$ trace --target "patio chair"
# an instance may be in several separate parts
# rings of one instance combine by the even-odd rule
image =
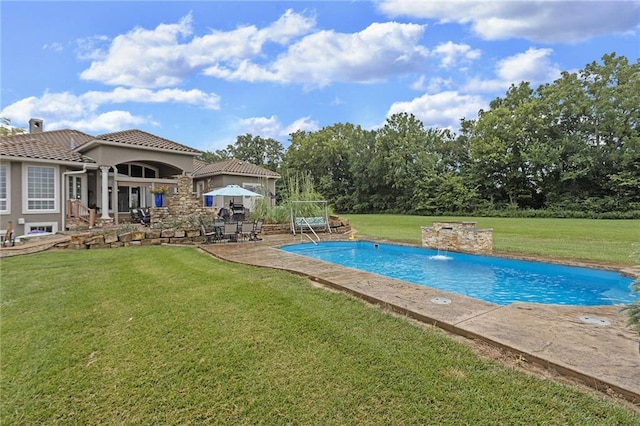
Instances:
[[[218,234],[217,234],[216,230],[211,231],[207,231],[205,226],[202,222],[201,225],[201,235],[205,237],[205,243],[212,243],[216,241],[217,239]]]
[[[255,227],[253,222],[243,222],[241,226],[241,233],[243,240],[247,239],[252,240],[252,237]]]
[[[224,228],[223,235],[224,239],[228,239],[229,241],[233,241],[237,242],[238,238],[238,224],[236,223],[226,223],[224,224]]]
[[[258,237],[261,232],[262,232],[263,220],[264,219],[259,219],[254,223],[254,227],[249,239],[252,241],[259,241],[263,239]]]
[[[137,209],[138,218],[139,218],[141,224],[145,226],[149,226],[150,224],[150,214],[142,209]]]
[[[225,223],[224,219],[219,218],[215,218],[213,222],[213,230],[216,234],[215,241],[219,241],[223,240],[225,236],[224,233]]]

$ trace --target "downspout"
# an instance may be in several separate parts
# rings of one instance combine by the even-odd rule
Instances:
[[[66,183],[66,177],[70,175],[75,175],[86,174],[88,165],[85,163],[82,170],[78,171],[71,171],[63,172],[62,177],[62,181],[63,192],[62,190],[63,197],[61,209],[62,213],[62,231],[66,231],[66,209],[67,193],[68,189]]]

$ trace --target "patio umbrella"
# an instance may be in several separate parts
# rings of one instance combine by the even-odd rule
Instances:
[[[229,185],[224,187],[213,190],[203,194],[205,196],[229,196],[233,197],[238,196],[258,197],[262,197],[262,195],[246,189],[238,185]]]

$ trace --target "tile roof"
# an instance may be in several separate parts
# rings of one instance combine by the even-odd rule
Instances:
[[[257,166],[248,162],[233,158],[228,160],[214,163],[207,163],[200,160],[194,160],[194,169],[193,176],[198,178],[223,174],[229,174],[251,176],[255,177],[276,178],[282,177],[277,173],[263,167]]]
[[[22,142],[35,139],[40,140],[68,149],[74,149],[95,138],[93,136],[76,130],[64,129],[34,133],[25,133],[2,137],[2,140],[9,140],[13,142]]]
[[[74,130],[58,130],[49,132],[35,133],[28,133],[4,137],[0,138],[0,155],[2,156],[59,161],[63,161],[83,163],[94,163],[94,160],[71,149],[85,143],[94,137]]]
[[[186,153],[200,154],[202,152],[195,149],[149,133],[135,129],[133,130],[129,130],[105,134],[95,137],[96,142],[103,141],[113,142],[125,145],[175,151]]]

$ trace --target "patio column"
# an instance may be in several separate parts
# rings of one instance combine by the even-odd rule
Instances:
[[[108,181],[108,173],[110,169],[110,166],[100,166],[101,174],[101,219],[110,219],[108,208],[109,204]]]

